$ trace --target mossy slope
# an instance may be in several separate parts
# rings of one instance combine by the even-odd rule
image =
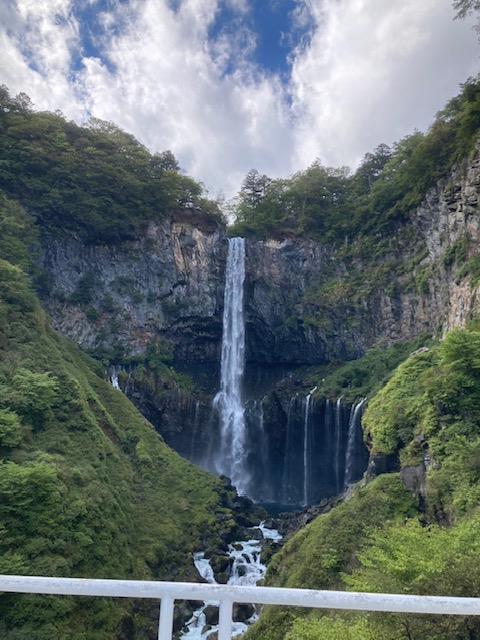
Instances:
[[[385,592],[467,596],[480,596],[480,572],[478,561],[480,536],[480,331],[473,327],[451,332],[441,344],[411,354],[370,402],[364,418],[366,435],[374,454],[399,455],[404,480],[413,472],[421,480],[410,495],[395,474],[383,475],[364,487],[358,488],[351,499],[318,518],[290,540],[272,562],[266,577],[270,585]],[[476,618],[327,613],[272,609],[267,609],[248,635],[249,639],[284,640],[395,640],[399,638],[437,640],[470,640],[480,638],[480,624]]]
[[[1,251],[0,266],[0,572],[17,574],[146,579],[158,578],[181,579],[189,575],[192,550],[214,536],[231,525],[230,512],[222,506],[221,483],[180,458],[166,446],[156,432],[120,391],[114,389],[104,380],[102,368],[70,342],[52,331],[32,289],[29,257],[36,235],[29,219],[16,204],[3,198],[0,209]],[[159,605],[113,601],[3,595],[0,599],[0,636],[8,640],[66,638],[97,640],[117,638],[150,638],[154,632],[154,617]]]

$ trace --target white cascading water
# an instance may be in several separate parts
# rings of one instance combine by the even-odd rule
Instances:
[[[304,506],[308,506],[308,490],[309,468],[309,458],[308,454],[309,436],[309,426],[310,404],[312,394],[316,391],[317,387],[314,387],[307,395],[305,399],[304,420],[304,437],[303,456],[304,472],[303,495],[303,502]]]
[[[359,420],[361,420],[361,412],[366,399],[364,398],[352,406],[350,416],[348,431],[348,435],[345,468],[345,476],[344,489],[347,489],[352,482],[353,474],[353,465],[356,441],[356,433],[359,428]]]
[[[118,375],[121,370],[119,367],[113,366],[112,366],[110,370],[109,376],[111,384],[115,389],[120,390],[119,381]]]
[[[228,556],[232,562],[229,577],[227,584],[232,585],[255,586],[265,575],[266,567],[261,561],[261,545],[260,541],[254,539],[229,545]],[[209,606],[218,606],[218,602],[214,601],[204,602],[201,607],[194,612],[192,618],[186,623],[186,629],[181,635],[181,640],[206,640],[218,632],[218,626],[207,627],[205,609]],[[200,576],[208,583],[216,584],[214,573],[209,560],[205,558],[204,553],[200,552],[193,555],[194,564]],[[277,543],[283,538],[277,530],[268,528],[263,521],[259,526],[253,528],[261,530],[264,540],[270,540]],[[233,622],[232,637],[238,636],[244,633],[250,624],[256,621],[257,617],[255,613],[246,623],[240,622]]]
[[[286,505],[289,500],[289,484],[290,480],[289,471],[290,471],[288,463],[289,459],[289,453],[291,442],[291,419],[293,408],[297,398],[297,395],[296,395],[290,399],[287,412],[286,439],[286,443],[284,456],[283,473],[283,501]]]
[[[244,406],[242,400],[242,384],[245,356],[245,333],[243,293],[245,274],[245,240],[241,238],[229,238],[224,301],[221,364],[221,387],[214,400],[214,405],[219,415],[221,432],[220,455],[216,465],[219,472],[230,477],[239,494],[245,494],[248,482],[245,471],[244,461],[246,430]]]
[[[335,411],[335,458],[334,463],[335,469],[336,491],[339,492],[341,491],[340,469],[340,449],[341,437],[342,421],[341,423],[342,400],[343,396],[341,396],[336,400]]]

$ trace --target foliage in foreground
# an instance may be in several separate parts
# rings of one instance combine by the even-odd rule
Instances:
[[[290,540],[272,562],[267,575],[268,583],[274,585],[379,592],[466,596],[480,597],[480,568],[478,562],[480,542],[480,332],[473,327],[451,332],[442,343],[411,355],[370,402],[364,418],[366,433],[376,454],[398,454],[403,468],[414,466],[421,474],[425,459],[428,463],[421,496],[402,498],[397,474],[386,474],[356,491],[352,498],[319,517]],[[480,622],[477,618],[373,614],[356,615],[297,611],[280,612],[268,607],[258,622],[249,633],[248,638],[271,640],[311,640],[319,638],[341,640],[477,640],[480,636]]]
[[[140,579],[189,577],[193,549],[232,524],[228,511],[222,507],[221,482],[192,466],[166,447],[154,430],[125,397],[102,379],[103,370],[69,341],[52,332],[33,292],[29,275],[29,241],[35,238],[28,216],[15,204],[4,199],[0,207],[0,311],[0,573]],[[149,638],[153,632],[158,603],[118,601],[4,595],[0,596],[0,636],[8,640],[71,638],[78,640],[111,640],[115,638]]]

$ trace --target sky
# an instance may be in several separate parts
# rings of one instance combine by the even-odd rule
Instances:
[[[66,117],[83,124],[90,116],[112,121],[135,136],[152,151],[172,150],[185,171],[204,183],[213,197],[223,192],[228,198],[237,191],[246,172],[253,167],[273,177],[287,176],[319,159],[326,165],[356,167],[364,154],[382,142],[389,144],[416,129],[426,129],[445,102],[459,91],[459,84],[479,71],[480,47],[472,20],[454,21],[451,0],[0,0],[0,83],[6,84],[12,93],[27,92],[37,109],[61,110]]]

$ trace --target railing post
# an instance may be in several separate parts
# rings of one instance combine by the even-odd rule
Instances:
[[[158,640],[171,640],[172,636],[173,626],[174,599],[170,597],[164,597],[161,599],[160,612],[158,634]]]
[[[230,600],[223,600],[220,602],[219,617],[219,631],[218,640],[231,640],[232,628],[232,622],[233,602]]]

